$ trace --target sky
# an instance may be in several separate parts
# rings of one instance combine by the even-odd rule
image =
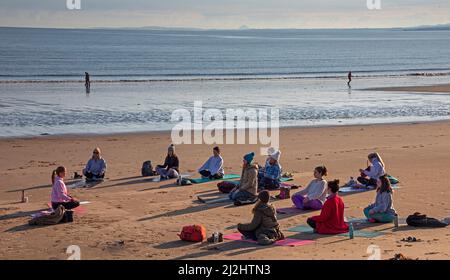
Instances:
[[[67,0],[0,0],[0,26],[66,28],[119,27],[144,27],[148,26],[204,28],[209,29],[235,29],[244,26],[251,28],[381,28],[444,24],[450,23],[450,0],[368,0],[381,3],[381,9],[368,9],[366,0],[183,0],[68,0],[72,1],[80,1],[81,9],[69,10],[66,5]]]

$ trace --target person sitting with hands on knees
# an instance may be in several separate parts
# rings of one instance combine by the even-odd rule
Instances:
[[[94,149],[93,154],[91,158],[87,163],[85,168],[83,171],[83,175],[89,180],[101,180],[105,177],[106,167],[107,169],[106,161],[101,157],[101,153],[100,148],[99,149],[98,147]]]
[[[210,157],[198,170],[200,174],[203,178],[215,179],[219,179],[223,178],[224,174],[223,163],[223,159],[220,154],[220,150],[217,146],[213,148],[213,156]]]

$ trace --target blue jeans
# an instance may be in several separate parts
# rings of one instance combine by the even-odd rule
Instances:
[[[168,169],[159,167],[156,168],[156,173],[160,175],[161,176],[171,178],[176,178],[180,175],[179,174],[176,170],[172,168]]]
[[[272,190],[279,189],[280,185],[280,183],[278,179],[273,179],[265,177],[261,177],[263,178],[259,179],[259,188],[263,189]]]
[[[254,198],[256,197],[252,194],[244,190],[239,190],[239,189],[233,192],[230,192],[229,195],[230,200],[237,201],[246,201]]]

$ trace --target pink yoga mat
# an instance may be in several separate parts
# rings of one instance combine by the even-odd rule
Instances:
[[[275,245],[280,246],[290,246],[292,247],[306,245],[314,243],[316,241],[310,240],[303,240],[286,238],[286,239],[275,242]],[[249,239],[245,239],[245,240],[242,239],[242,235],[239,233],[232,233],[234,234],[229,234],[222,237],[225,239],[230,240],[241,241],[256,244],[257,242],[253,240]]]
[[[280,208],[276,210],[277,213],[282,214],[298,214],[304,212],[304,211],[295,207],[288,207],[286,208]]]
[[[288,188],[297,187],[295,186],[299,187],[295,184],[282,182],[281,184],[280,182],[280,187],[290,187]]]

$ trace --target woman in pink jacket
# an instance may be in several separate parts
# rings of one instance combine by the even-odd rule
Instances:
[[[63,205],[66,210],[73,209],[80,205],[79,201],[78,201],[70,196],[67,191],[67,188],[64,182],[64,178],[66,174],[66,170],[64,166],[60,166],[53,172],[52,177],[52,183],[53,183],[51,196],[51,200],[52,208],[54,209],[58,208],[59,205]]]

